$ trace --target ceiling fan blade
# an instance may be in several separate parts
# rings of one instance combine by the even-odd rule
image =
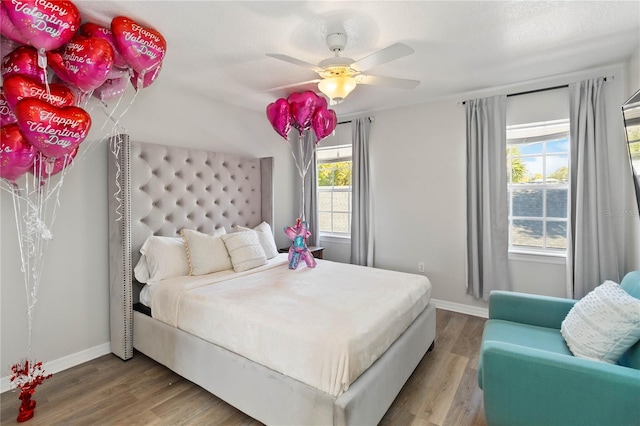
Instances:
[[[358,76],[357,75],[356,80],[358,84],[376,85],[396,88],[403,89],[412,89],[416,87],[420,84],[420,81],[414,80],[379,76],[369,75],[364,75],[362,74]]]
[[[313,64],[297,59],[287,55],[281,54],[273,54],[267,53],[266,56],[267,56],[297,65],[305,68],[310,69],[316,72],[322,72],[323,69]]]
[[[274,91],[300,86],[310,84],[320,83],[321,79],[313,79],[315,80],[310,80],[302,82],[294,83],[280,86],[267,89],[268,92]]]
[[[351,67],[359,71],[363,72],[378,66],[411,54],[414,53],[414,49],[402,43],[396,43],[378,51],[352,64]]]

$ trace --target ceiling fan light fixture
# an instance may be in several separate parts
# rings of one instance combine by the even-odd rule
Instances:
[[[354,90],[357,84],[356,79],[350,76],[339,76],[337,77],[325,78],[318,83],[318,89],[331,100],[336,103],[340,103],[348,96],[350,92]]]

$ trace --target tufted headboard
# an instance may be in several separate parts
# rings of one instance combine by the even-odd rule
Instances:
[[[109,141],[109,223],[110,317],[111,351],[123,359],[130,359],[133,355],[133,303],[137,302],[141,285],[134,280],[133,270],[140,257],[139,249],[150,235],[177,236],[182,228],[195,229],[206,233],[223,226],[228,232],[236,225],[253,227],[266,220],[273,228],[273,158],[253,158],[201,150],[129,141],[128,135],[118,135]]]

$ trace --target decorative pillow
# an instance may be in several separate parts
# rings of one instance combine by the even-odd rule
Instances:
[[[226,234],[226,230],[223,227],[209,234],[205,234],[194,230],[186,229],[181,230],[181,234],[183,239],[189,265],[189,275],[193,276],[202,275],[225,270],[232,269],[232,263],[224,243],[221,236]]]
[[[233,269],[237,272],[245,271],[265,264],[267,260],[264,250],[260,244],[257,233],[253,231],[247,232],[235,232],[221,236],[224,242],[231,259],[233,265]]]
[[[636,342],[640,339],[640,301],[627,293],[616,283],[612,281],[606,281],[597,287],[574,305],[562,323],[561,332],[571,351],[577,357],[587,358],[610,363],[616,363],[623,354]]]
[[[252,229],[240,226],[236,226],[234,229],[234,232],[239,232],[254,231],[258,233],[259,242],[263,249],[268,260],[278,255],[278,251],[270,225],[266,222],[262,222],[262,223]]]
[[[182,276],[187,276],[189,271],[189,265],[183,241],[181,237],[173,237],[151,236],[145,242],[139,252],[145,257],[149,272],[149,278],[146,283],[150,285],[156,282],[164,279]]]

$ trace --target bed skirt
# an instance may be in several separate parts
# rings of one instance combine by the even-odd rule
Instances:
[[[252,417],[268,425],[298,424],[313,425],[352,425],[377,424],[380,420],[435,339],[435,309],[431,302],[409,327],[373,365],[367,370],[337,399],[312,387],[283,375],[216,345],[163,323],[139,312],[134,311],[134,348],[208,391]]]

